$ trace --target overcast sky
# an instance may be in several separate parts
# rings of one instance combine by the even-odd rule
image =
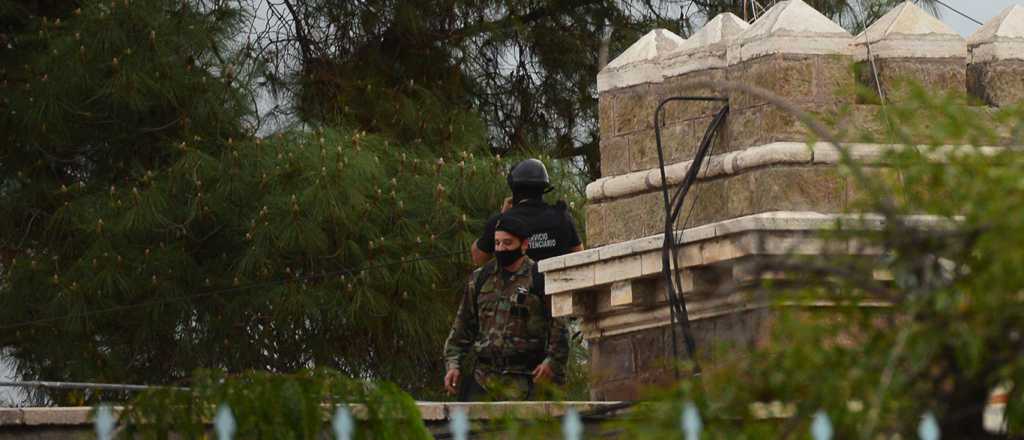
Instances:
[[[993,18],[1006,8],[1015,4],[1020,4],[1024,5],[1024,0],[941,0],[946,4],[983,23],[987,22]],[[961,16],[944,6],[938,5],[941,20],[947,24],[966,38],[976,31],[980,26],[968,19]]]

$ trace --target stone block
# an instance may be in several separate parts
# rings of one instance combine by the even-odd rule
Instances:
[[[894,102],[905,100],[909,96],[908,81],[927,87],[929,92],[962,95],[966,94],[966,61],[962,58],[915,58],[911,59],[892,58],[888,59],[876,59],[875,64],[879,83],[887,101]],[[875,77],[870,65],[865,64],[857,67],[858,77],[859,82],[873,91],[877,88]]]
[[[633,352],[632,337],[628,334],[623,334],[590,341],[592,366],[592,372],[597,380],[602,382],[611,381],[632,377],[636,373]]]
[[[616,135],[630,133],[638,130],[653,129],[653,120],[657,102],[657,93],[648,83],[610,92],[614,114],[615,126],[614,132]]]
[[[972,63],[967,66],[967,87],[970,94],[990,106],[1003,107],[1021,103],[1024,99],[1024,60],[1001,60],[983,63]]]
[[[766,104],[749,107],[733,107],[725,122],[723,137],[726,141],[715,148],[719,153],[739,150],[749,147],[764,144],[768,136],[760,130],[766,109]]]
[[[734,216],[730,211],[730,195],[727,189],[727,183],[729,179],[715,179],[711,180],[700,181],[692,187],[684,202],[678,219],[677,228],[692,228],[723,220]]]
[[[629,171],[639,171],[651,169],[658,167],[658,159],[656,137],[653,129],[637,131],[627,135],[628,154],[630,163],[629,167]],[[663,152],[665,148],[665,144],[663,142]],[[666,165],[670,164],[666,161]]]
[[[598,105],[599,129],[599,135],[602,140],[610,138],[615,135],[614,124],[614,101],[610,92],[599,94]]]
[[[827,56],[819,55],[773,54],[752,59],[729,67],[728,75],[730,79],[765,89],[790,100],[799,101],[806,101],[813,100],[818,94],[815,89],[815,71],[818,66],[818,59]],[[734,93],[730,98],[731,105],[742,108],[766,103],[761,98],[742,93]]]
[[[655,280],[633,279],[620,281],[612,283],[609,302],[612,307],[627,305],[646,305],[654,302],[656,294]]]
[[[629,171],[630,165],[628,138],[621,136],[617,137],[609,136],[607,137],[602,137],[600,141],[600,146],[601,172],[602,176],[611,176],[624,174]]]
[[[446,404],[441,402],[417,402],[416,405],[420,413],[422,419],[426,421],[433,421],[446,420],[448,416],[447,411]]]
[[[671,343],[666,341],[666,334],[667,327],[666,326],[656,327],[633,333],[633,344],[635,348],[636,368],[638,373],[652,372],[656,370],[663,369],[669,366],[667,357],[671,356],[670,350],[667,350]]]
[[[719,238],[701,243],[700,247],[701,253],[701,260],[703,264],[711,264],[734,259],[745,255],[749,253],[749,249],[744,249],[740,241],[731,237]]]
[[[605,243],[609,242],[608,230],[606,224],[608,220],[607,215],[607,203],[587,203],[584,208],[586,213],[586,229],[587,243],[588,247],[600,246]]]
[[[634,196],[617,199],[602,203],[604,207],[604,240],[596,241],[592,240],[591,246],[597,246],[625,241],[642,235],[642,231],[637,226],[641,220],[640,216],[641,206],[641,195]]]
[[[737,217],[771,211],[810,211],[836,213],[841,212],[845,206],[846,196],[844,180],[834,167],[796,166],[782,166],[758,169],[743,173],[726,180],[730,206],[728,211],[733,217]]]
[[[83,425],[89,423],[90,407],[48,407],[44,408],[26,408],[22,409],[23,420],[25,425],[33,426],[38,425]],[[115,417],[118,417],[115,411]]]
[[[641,277],[641,258],[638,254],[606,261],[599,262],[594,265],[594,285],[608,284],[612,282]]]
[[[573,292],[569,291],[570,292],[561,292],[553,294],[549,292],[546,294],[551,295],[551,313],[553,317],[562,317],[571,316],[574,314],[576,306]]]
[[[851,104],[854,100],[855,77],[852,57],[843,55],[826,55],[814,57],[814,100],[819,103],[838,103]]]
[[[656,251],[649,251],[641,254],[641,275],[645,276],[657,274],[661,273],[663,267],[661,250]]]
[[[560,270],[545,273],[545,290],[547,294],[571,291],[590,287],[594,285],[595,277],[594,266],[590,264],[570,267]]]
[[[867,212],[876,211],[873,204],[878,197],[897,197],[897,203],[903,198],[901,185],[899,183],[899,177],[896,171],[888,168],[862,167],[861,171],[865,177],[876,185],[876,189],[882,192],[873,194],[869,189],[864,187],[854,176],[845,177],[845,186],[848,209],[857,210],[863,209]]]
[[[0,408],[0,426],[22,425],[24,422],[23,417],[22,410],[17,408]]]
[[[662,141],[662,145],[665,156],[666,165],[680,162],[692,159],[700,140],[694,140],[694,130],[697,124],[694,120],[688,120],[669,124],[661,128]]]
[[[825,120],[830,123],[835,134],[841,141],[875,143],[888,139],[888,129],[882,113],[882,107],[878,105],[871,105],[857,104],[846,107],[845,111],[835,113]]]
[[[565,262],[564,267],[571,267],[595,262],[600,259],[600,248],[592,248],[594,249],[589,249],[579,252],[570,253],[563,256]]]
[[[699,87],[687,86],[687,84],[700,80],[723,80],[726,72],[722,69],[711,69],[692,72],[670,78],[666,78],[658,88],[659,101],[672,97],[685,96],[723,97],[726,95],[721,91],[711,87]],[[713,115],[724,103],[713,101],[674,101],[666,104],[662,111],[665,123],[669,124]]]

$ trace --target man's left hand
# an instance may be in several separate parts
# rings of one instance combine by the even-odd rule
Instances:
[[[554,377],[554,371],[552,367],[546,363],[541,363],[532,371],[533,377],[533,383],[547,382],[551,381]]]

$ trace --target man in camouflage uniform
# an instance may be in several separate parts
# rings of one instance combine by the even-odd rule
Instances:
[[[509,400],[527,400],[535,397],[535,384],[556,380],[563,369],[568,356],[568,339],[563,320],[552,318],[543,293],[543,278],[536,268],[536,263],[525,255],[530,232],[524,220],[514,216],[502,215],[495,228],[495,259],[474,272],[467,285],[457,316],[445,345],[445,355],[447,370],[444,381],[448,394],[455,394],[460,382],[463,360],[471,349],[478,359],[472,375],[476,382],[468,393],[468,400],[480,400],[489,392],[500,392]]]

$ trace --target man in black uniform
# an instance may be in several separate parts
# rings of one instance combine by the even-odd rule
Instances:
[[[562,200],[551,206],[543,201],[543,194],[551,189],[550,180],[543,162],[536,159],[526,159],[513,166],[507,178],[508,183],[513,195],[510,207],[504,212],[526,220],[532,233],[529,239],[527,254],[532,260],[537,261],[552,257],[583,250],[583,246],[575,226],[575,222],[566,205]],[[481,265],[487,262],[494,252],[494,236],[495,226],[501,214],[496,214],[488,220],[481,235],[472,245],[472,256],[474,264]]]

